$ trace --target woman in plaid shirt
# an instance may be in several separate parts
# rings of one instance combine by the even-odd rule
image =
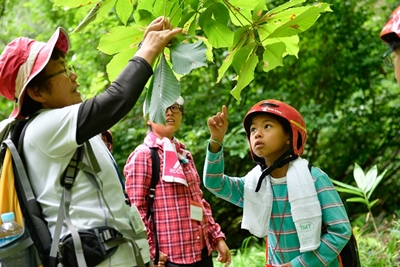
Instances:
[[[254,105],[247,114],[244,120],[244,126],[250,146],[250,152],[253,159],[257,164],[245,177],[230,177],[224,174],[224,162],[222,148],[222,142],[228,127],[227,110],[224,105],[222,110],[208,120],[211,137],[206,158],[204,170],[204,184],[215,195],[243,208],[242,227],[259,237],[267,237],[267,266],[295,267],[300,266],[341,266],[338,255],[351,237],[351,227],[343,204],[338,194],[327,175],[318,168],[312,167],[310,172],[307,161],[301,158],[307,137],[306,126],[299,112],[292,107],[282,102],[274,100],[265,100]]]
[[[143,144],[139,145],[128,158],[124,171],[126,182],[126,190],[131,201],[138,209],[147,230],[151,254],[154,260],[156,252],[154,236],[151,221],[147,218],[150,187],[152,175],[152,161],[150,147],[156,147],[160,160],[160,178],[155,189],[155,195],[153,207],[160,254],[157,266],[178,267],[213,267],[211,252],[216,249],[219,253],[217,260],[229,267],[230,259],[230,252],[225,242],[225,236],[220,227],[213,219],[210,206],[203,198],[200,186],[200,178],[196,169],[192,156],[183,143],[173,136],[179,128],[182,120],[183,100],[180,96],[176,103],[166,109],[166,125],[148,122],[149,130]]]

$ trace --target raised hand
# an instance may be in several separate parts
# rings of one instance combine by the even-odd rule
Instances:
[[[222,110],[213,116],[208,119],[207,124],[210,131],[210,136],[211,140],[210,145],[210,151],[214,153],[220,150],[220,144],[222,144],[225,135],[228,127],[228,114],[227,109],[225,105],[222,105]]]
[[[136,52],[135,56],[139,56],[143,58],[151,65],[152,65],[155,59],[162,51],[168,43],[172,37],[176,35],[181,32],[182,28],[174,28],[168,19],[164,17],[159,17],[151,22],[146,29],[142,43],[141,48]]]

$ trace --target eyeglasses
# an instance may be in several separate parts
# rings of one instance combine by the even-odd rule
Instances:
[[[175,104],[171,106],[166,109],[166,113],[168,110],[169,108],[173,114],[174,113],[176,114],[182,112],[182,105]]]
[[[74,66],[72,65],[71,65],[57,72],[52,74],[45,77],[45,79],[49,79],[56,76],[61,74],[64,73],[70,78],[71,78],[71,72],[76,73],[75,70]]]
[[[391,49],[389,50],[383,54],[382,59],[383,57],[383,60],[387,67],[392,68],[394,68],[394,64],[393,59],[391,55],[391,54],[393,51],[393,49]]]

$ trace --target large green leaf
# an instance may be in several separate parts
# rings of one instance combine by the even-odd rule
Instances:
[[[127,26],[129,27],[122,26],[118,26],[110,29],[106,34],[101,37],[99,44],[98,49],[104,53],[109,54],[113,54],[130,49],[138,45],[142,39],[144,32],[135,25],[133,26]]]
[[[301,3],[305,2],[307,0],[291,0],[286,3],[276,7],[277,8],[272,9],[269,11],[267,13],[268,16],[272,16],[272,14],[275,14],[292,7]]]
[[[241,71],[244,67],[251,53],[254,53],[256,46],[255,42],[242,47],[236,54],[232,63],[232,65],[237,73],[241,72]]]
[[[247,8],[252,10],[256,8],[259,3],[259,1],[253,0],[230,0],[229,3],[234,6],[237,7],[239,7],[245,9]]]
[[[133,4],[132,0],[118,0],[116,3],[116,12],[121,21],[124,25],[126,25],[128,20],[132,14],[133,8]]]
[[[267,72],[279,66],[283,66],[282,57],[283,53],[284,53],[286,48],[285,44],[281,43],[274,43],[276,44],[272,44],[265,47],[265,50],[263,54],[263,69],[266,73]]]
[[[218,70],[218,77],[216,83],[219,83],[225,73],[232,64],[236,54],[242,47],[245,43],[247,39],[248,38],[241,38],[243,35],[239,33],[242,32],[242,33],[246,31],[245,27],[244,27],[237,31],[236,30],[235,34],[238,38],[238,42],[236,46],[234,46],[232,50],[226,57],[221,66]],[[235,38],[236,41],[236,37]]]
[[[257,66],[258,61],[258,57],[254,52],[248,59],[244,67],[240,72],[238,76],[236,77],[237,83],[234,89],[231,90],[232,97],[233,95],[237,101],[240,101],[240,94],[243,88],[247,86],[254,78],[254,71],[256,66]]]
[[[231,23],[235,25],[240,27],[250,25],[252,24],[252,10],[248,9],[242,9],[238,10],[236,9],[232,9],[229,14],[230,14]]]
[[[133,57],[134,54],[137,50],[137,46],[133,48],[119,53],[115,55],[109,63],[108,63],[106,68],[109,80],[114,81],[116,77],[120,74],[123,69],[127,64],[129,60]]]
[[[207,48],[202,41],[199,41],[195,43],[186,43],[176,44],[169,47],[171,57],[172,67],[175,72],[179,74],[185,75],[189,73],[194,69],[204,66],[207,66],[206,59],[206,54]]]
[[[298,56],[299,48],[299,37],[296,35],[288,37],[272,38],[263,39],[262,43],[264,47],[266,47],[272,44],[279,43],[284,43],[285,47],[286,47],[285,52],[282,56],[284,57],[286,54],[293,55],[297,57]],[[261,33],[263,32],[258,32]]]
[[[149,89],[146,93],[151,95],[152,97],[146,96],[146,101],[150,100],[150,104],[146,102],[144,113],[145,115],[149,114],[150,120],[157,123],[165,123],[165,114],[166,108],[173,104],[177,100],[181,93],[181,89],[180,84],[174,75],[172,70],[166,61],[165,56],[162,54],[160,62],[157,66],[154,72],[153,82],[150,85]],[[149,107],[149,109],[145,108]]]
[[[92,4],[92,2],[91,1],[77,0],[53,0],[54,4],[57,6],[61,6],[71,8],[81,7],[83,6]],[[104,2],[102,1],[97,1],[100,2]]]
[[[296,35],[310,28],[316,21],[319,17],[321,12],[331,11],[330,5],[326,3],[321,4],[316,6],[308,7],[307,10],[298,15],[294,14],[290,16],[289,21],[284,24],[269,35],[268,38],[285,37],[289,36]]]
[[[234,34],[227,26],[222,24],[215,20],[212,19],[208,21],[205,24],[204,30],[208,37],[209,42],[214,46],[214,48],[228,47],[232,45],[233,41]]]

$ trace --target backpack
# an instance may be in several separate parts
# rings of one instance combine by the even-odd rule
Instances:
[[[14,211],[18,223],[24,226],[24,231],[22,236],[1,248],[0,253],[1,267],[14,266],[33,266],[56,267],[60,262],[66,267],[89,267],[97,265],[112,255],[122,243],[130,242],[135,251],[137,266],[145,266],[136,240],[147,238],[146,232],[135,233],[135,226],[132,231],[124,231],[124,235],[112,227],[105,226],[92,228],[78,231],[72,224],[69,215],[69,206],[71,195],[70,190],[80,169],[96,187],[100,188],[93,173],[96,173],[99,166],[91,148],[90,143],[86,141],[86,147],[93,166],[93,170],[82,162],[83,145],[77,149],[61,178],[61,183],[63,187],[63,195],[58,216],[53,240],[47,226],[47,222],[43,218],[40,206],[37,202],[25,169],[24,159],[22,155],[22,145],[27,125],[34,119],[29,119],[10,124],[11,126],[1,133],[3,139],[0,160],[3,164],[0,185],[0,191],[12,191],[12,194],[5,196],[1,195],[0,213]],[[61,228],[65,221],[71,233],[60,240]],[[131,209],[128,216],[135,217],[139,216],[137,209]],[[3,207],[6,201],[13,203],[10,207]],[[7,188],[2,188],[4,184],[8,184]]]
[[[338,260],[340,264],[340,267],[361,267],[358,250],[357,242],[355,237],[353,233],[352,234],[349,240],[341,251],[338,256]],[[266,244],[266,259],[268,262],[268,237],[265,238]],[[322,229],[322,233],[326,233],[325,227],[323,224]],[[309,163],[308,167],[311,174],[311,169],[312,165]],[[266,264],[267,267],[271,265]]]

